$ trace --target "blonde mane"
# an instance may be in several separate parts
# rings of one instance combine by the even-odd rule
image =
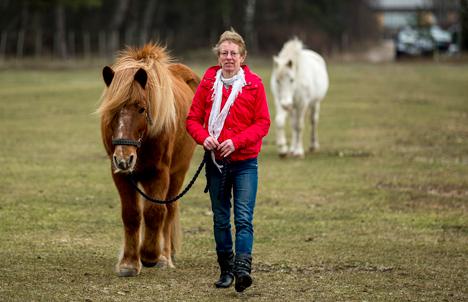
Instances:
[[[172,87],[172,75],[169,70],[169,66],[172,62],[172,58],[166,53],[166,48],[155,44],[148,44],[141,48],[128,48],[121,52],[118,56],[115,63],[112,67],[115,73],[111,83],[104,91],[101,97],[101,104],[97,110],[102,119],[104,127],[109,128],[113,118],[120,108],[126,103],[130,103],[145,96],[148,101],[148,110],[153,123],[149,128],[149,135],[152,136],[156,135],[162,131],[170,131],[174,129],[176,125],[176,112],[174,94]],[[141,87],[134,79],[135,74],[141,67],[147,72],[147,80],[146,89],[142,89]]]

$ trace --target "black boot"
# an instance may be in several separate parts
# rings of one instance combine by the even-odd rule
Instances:
[[[247,288],[251,286],[252,282],[252,277],[250,276],[251,270],[251,265],[252,259],[251,255],[247,254],[241,254],[235,256],[235,266],[234,270],[235,280],[235,290],[238,292],[243,292]]]
[[[234,280],[234,276],[233,272],[234,266],[234,254],[231,252],[225,253],[221,253],[219,252],[217,253],[218,257],[218,261],[220,268],[221,272],[219,280],[215,282],[215,286],[218,288],[226,288],[230,287]]]

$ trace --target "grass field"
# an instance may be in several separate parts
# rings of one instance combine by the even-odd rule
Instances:
[[[109,172],[109,164],[100,140],[98,117],[94,114],[103,85],[99,69],[51,70],[0,70],[0,301],[218,301],[235,300],[258,301],[468,301],[468,66],[443,64],[389,64],[381,65],[332,63],[329,67],[331,88],[323,104],[319,131],[321,150],[315,154],[308,154],[304,160],[280,160],[276,154],[273,126],[260,156],[260,185],[256,210],[253,272],[254,285],[243,294],[237,294],[234,289],[216,290],[212,284],[218,275],[211,229],[211,218],[208,197],[202,193],[205,183],[202,176],[182,202],[183,250],[177,257],[175,270],[144,269],[137,278],[118,278],[113,271],[121,244],[123,231],[118,197]],[[253,69],[264,77],[268,91],[269,65],[253,62]],[[192,162],[190,177],[202,157],[199,148]],[[200,73],[205,66],[195,66]]]

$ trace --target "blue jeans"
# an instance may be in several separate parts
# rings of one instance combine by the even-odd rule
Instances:
[[[221,174],[210,160],[207,164],[207,178],[213,214],[214,232],[214,236],[216,244],[216,251],[219,253],[225,253],[233,251],[233,246],[231,228],[231,198],[233,195],[233,207],[235,230],[235,250],[236,254],[252,254],[253,240],[253,217],[257,191],[258,181],[258,165],[257,158],[234,162],[229,163],[228,173],[225,184],[225,193],[221,192]]]

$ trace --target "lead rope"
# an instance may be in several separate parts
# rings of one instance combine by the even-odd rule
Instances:
[[[176,201],[182,197],[188,192],[195,182],[207,160],[209,155],[208,156],[206,151],[205,154],[197,170],[191,180],[187,185],[183,191],[174,197],[165,200],[161,200],[148,196],[144,191],[139,188],[137,183],[133,177],[133,174],[129,174],[129,180],[136,190],[139,193],[146,199],[154,203],[161,204],[168,204],[172,203]]]
[[[221,165],[220,165],[215,162],[217,161],[212,159],[212,152],[208,151],[206,151],[205,156],[205,161],[206,159],[207,163],[209,159],[220,172],[221,176],[220,181],[218,194],[217,198],[221,200],[229,194],[231,188],[229,184],[228,185],[229,168],[230,160],[226,158],[223,159]],[[207,181],[206,186],[204,190],[204,194],[205,193],[209,192],[210,184],[210,178],[207,174]],[[210,172],[208,170],[207,173],[213,173],[213,171]]]

